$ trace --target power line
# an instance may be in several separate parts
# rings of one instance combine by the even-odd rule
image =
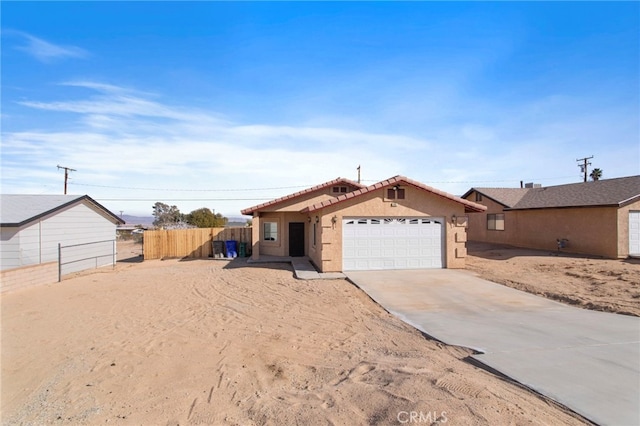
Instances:
[[[103,188],[148,191],[183,192],[235,192],[252,191],[275,190],[306,188],[312,187],[318,184],[299,185],[276,187],[250,188],[207,189],[163,188],[135,187],[104,185],[70,182],[72,185]],[[468,184],[487,183],[510,182],[517,182],[513,179],[503,179],[499,180],[479,180],[457,181],[441,181],[421,180],[421,182],[429,184]],[[574,178],[574,176],[562,176],[560,177],[536,178],[528,178],[522,180],[533,181]],[[381,179],[376,180],[372,179],[362,179],[362,182],[371,182],[375,183],[383,180]],[[237,199],[240,200],[249,200],[247,199]],[[219,199],[222,200],[230,200],[228,199]],[[259,198],[254,200],[261,200]]]
[[[305,188],[310,187],[315,185],[302,185],[279,187],[252,188],[220,189],[192,189],[170,188],[155,188],[133,187],[102,185],[77,183],[73,182],[72,185],[82,186],[119,189],[150,191],[193,192],[232,192],[251,191],[274,190],[286,189]]]
[[[160,197],[160,199],[154,198],[94,198],[98,201],[121,201],[125,202],[129,201],[134,202],[144,202],[151,201],[155,202],[160,201],[268,201],[274,199],[278,197],[262,198],[194,198],[196,199],[188,198],[164,198]]]

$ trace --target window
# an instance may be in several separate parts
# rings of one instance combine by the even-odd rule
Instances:
[[[345,186],[334,186],[336,187],[332,187],[332,192],[335,193],[347,193],[348,191],[347,187]]]
[[[265,241],[277,241],[277,222],[265,222],[263,227],[264,233],[263,237]]]
[[[312,234],[313,247],[315,247],[317,242],[317,223],[313,223],[313,236]]]
[[[478,202],[483,201],[483,198],[481,193],[477,192],[475,194],[475,201]]]
[[[394,187],[392,188],[388,188],[387,191],[387,199],[392,199],[390,200],[399,199],[405,199],[405,188]]]
[[[505,229],[504,226],[504,214],[488,214],[487,217],[487,229],[490,230],[498,230],[502,231]]]

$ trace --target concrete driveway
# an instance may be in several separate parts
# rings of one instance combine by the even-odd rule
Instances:
[[[606,425],[640,425],[640,318],[586,310],[572,307],[481,279],[465,271],[441,269],[426,270],[346,272],[348,278],[388,311],[425,333],[445,343],[472,348],[481,353],[473,356],[476,360],[557,401],[596,423]]]

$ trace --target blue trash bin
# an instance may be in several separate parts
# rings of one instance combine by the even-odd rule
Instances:
[[[235,258],[238,256],[237,249],[237,241],[233,240],[228,240],[225,242],[226,248],[226,257],[229,258]]]

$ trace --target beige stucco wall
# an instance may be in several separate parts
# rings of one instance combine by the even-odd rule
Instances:
[[[623,207],[618,210],[618,236],[619,234],[618,243],[618,257],[623,258],[629,256],[629,211],[640,211],[640,200],[636,202]]]
[[[331,199],[338,195],[332,192],[333,186],[346,186],[349,191],[357,189],[349,185],[341,183],[336,183],[338,184],[300,195],[290,200],[285,200],[273,206],[267,206],[259,212],[254,213],[252,221],[252,238],[253,243],[252,252],[252,259],[258,259],[260,255],[275,256],[289,256],[289,236],[288,223],[293,222],[301,222],[305,223],[305,254],[308,256],[310,232],[311,225],[308,221],[309,215],[299,213],[299,211],[310,205]],[[264,231],[263,223],[267,221],[276,221],[278,224],[278,240],[274,242],[270,241],[264,241]]]
[[[617,217],[617,208],[609,207],[593,207],[589,208],[574,208],[552,209],[520,210],[506,212],[515,219],[515,226],[511,233],[514,237],[512,245],[552,250],[557,250],[557,239],[568,239],[567,247],[562,250],[568,252],[596,255],[613,258],[617,257],[618,240]]]
[[[274,256],[289,256],[289,223],[294,222],[300,222],[305,224],[305,254],[307,256],[309,232],[308,214],[302,214],[298,212],[262,212],[256,220],[256,216],[252,221],[254,246],[259,245],[257,255],[251,255],[255,258],[261,255]],[[278,229],[278,237],[276,241],[264,241],[264,222],[276,222]]]
[[[611,258],[626,257],[628,253],[628,210],[640,210],[640,201],[620,209],[616,207],[586,207],[501,211],[503,206],[486,198],[480,203],[488,207],[487,212],[469,216],[469,240],[513,245],[513,246],[557,251],[557,239],[568,239],[567,247],[562,250],[567,252],[596,255]],[[491,213],[505,213],[505,231],[486,230],[486,216]],[[475,191],[466,198],[475,201]]]
[[[486,211],[482,213],[477,213],[469,215],[469,226],[467,230],[467,236],[470,241],[479,241],[503,244],[513,244],[510,240],[514,237],[507,231],[515,228],[514,217],[505,214],[505,231],[487,230],[487,214],[500,214],[505,213],[502,205],[484,196],[482,201],[476,202],[487,207]],[[475,202],[475,191],[466,197],[467,200]]]
[[[339,195],[344,195],[339,193],[333,193],[332,190],[333,186],[346,186],[349,192],[358,189],[349,185],[339,183],[338,184],[305,194],[300,195],[290,200],[283,201],[272,207],[268,207],[263,211],[280,212],[297,212],[311,205],[334,198]]]
[[[443,218],[445,222],[445,234],[444,265],[448,268],[464,268],[466,253],[466,230],[463,222],[453,224],[451,219],[453,215],[463,219],[465,215],[464,206],[454,201],[418,189],[410,186],[406,186],[406,200],[390,201],[383,199],[386,189],[380,189],[312,213],[312,223],[318,215],[321,225],[318,247],[309,249],[309,256],[315,265],[324,272],[342,271],[342,218],[369,217],[422,217],[427,216]]]

